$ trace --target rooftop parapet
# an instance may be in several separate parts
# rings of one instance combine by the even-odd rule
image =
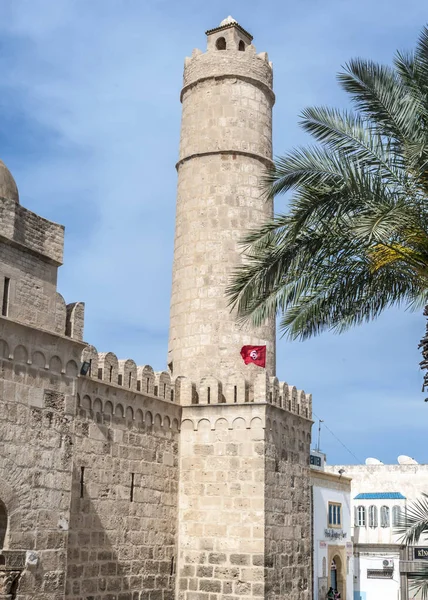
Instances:
[[[58,266],[62,265],[63,257],[64,233],[64,227],[56,223],[49,221],[26,209],[12,199],[1,198],[0,207],[1,237],[6,241],[15,246],[23,247],[27,250],[41,257],[46,261]]]
[[[107,384],[121,387],[146,396],[158,398],[184,406],[197,405],[267,403],[307,419],[312,419],[312,395],[280,381],[275,377],[270,377],[265,371],[256,376],[253,384],[240,375],[233,375],[226,381],[220,381],[214,377],[206,377],[197,383],[181,375],[173,379],[167,371],[156,372],[148,365],[138,367],[132,359],[119,360],[114,353],[100,353],[92,346],[87,346],[82,353],[82,362],[90,363],[86,376],[92,379],[100,380]]]

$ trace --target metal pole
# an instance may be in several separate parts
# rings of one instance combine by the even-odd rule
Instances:
[[[320,445],[321,427],[321,423],[324,422],[322,419],[319,419],[318,436],[318,441],[316,450],[319,452],[320,450]]]

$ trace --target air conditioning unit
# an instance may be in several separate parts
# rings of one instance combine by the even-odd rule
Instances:
[[[383,564],[383,568],[387,569],[388,568],[393,568],[394,566],[394,561],[391,559],[384,559],[382,563]]]

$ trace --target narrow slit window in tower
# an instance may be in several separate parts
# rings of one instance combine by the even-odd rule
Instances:
[[[131,480],[130,497],[130,502],[133,502],[134,498],[134,482],[135,474],[133,473],[131,473]]]
[[[81,468],[80,477],[80,498],[83,498],[84,496],[84,477],[85,467],[82,466]]]
[[[119,374],[118,377],[118,385],[122,386],[123,382],[123,378],[122,374]]]
[[[3,298],[2,307],[2,316],[8,316],[9,300],[10,278],[5,277],[4,280]]]
[[[164,383],[163,397],[166,398],[166,383]]]
[[[109,377],[109,381],[112,382],[112,376],[113,370],[113,366],[110,366]]]
[[[224,37],[219,37],[216,42],[216,46],[217,50],[226,50],[226,41]]]
[[[129,373],[128,387],[131,388],[132,373]]]
[[[147,378],[146,383],[147,388],[146,391],[148,394],[149,390],[149,378]]]
[[[141,391],[141,381],[139,380],[137,380],[137,385],[136,383],[137,391]]]
[[[208,387],[207,390],[207,403],[210,404],[210,387]]]
[[[4,547],[4,543],[5,541],[7,528],[8,520],[7,512],[5,504],[0,500],[0,549]]]
[[[240,40],[238,48],[239,51],[245,51],[245,44],[243,40]]]
[[[171,402],[175,401],[174,400],[174,390],[171,390]]]
[[[101,379],[102,381],[103,375],[103,370],[102,368],[98,368],[98,379]]]
[[[234,403],[237,403],[237,387],[235,384],[234,389]]]

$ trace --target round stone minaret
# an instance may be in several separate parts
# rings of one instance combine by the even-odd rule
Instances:
[[[239,354],[243,345],[267,345],[266,369],[270,375],[275,375],[275,324],[273,319],[260,328],[242,327],[231,310],[225,293],[233,271],[243,260],[240,242],[245,233],[272,217],[274,205],[264,197],[260,186],[261,178],[272,159],[272,108],[274,101],[272,86],[272,67],[266,53],[256,54],[251,35],[229,16],[217,28],[207,31],[207,51],[194,50],[192,57],[185,60],[184,83],[181,94],[182,116],[179,160],[177,164],[178,182],[175,243],[170,322],[168,364],[174,376],[186,376],[196,382],[209,375],[224,381],[235,375],[243,375],[250,381],[262,368],[245,364]]]

